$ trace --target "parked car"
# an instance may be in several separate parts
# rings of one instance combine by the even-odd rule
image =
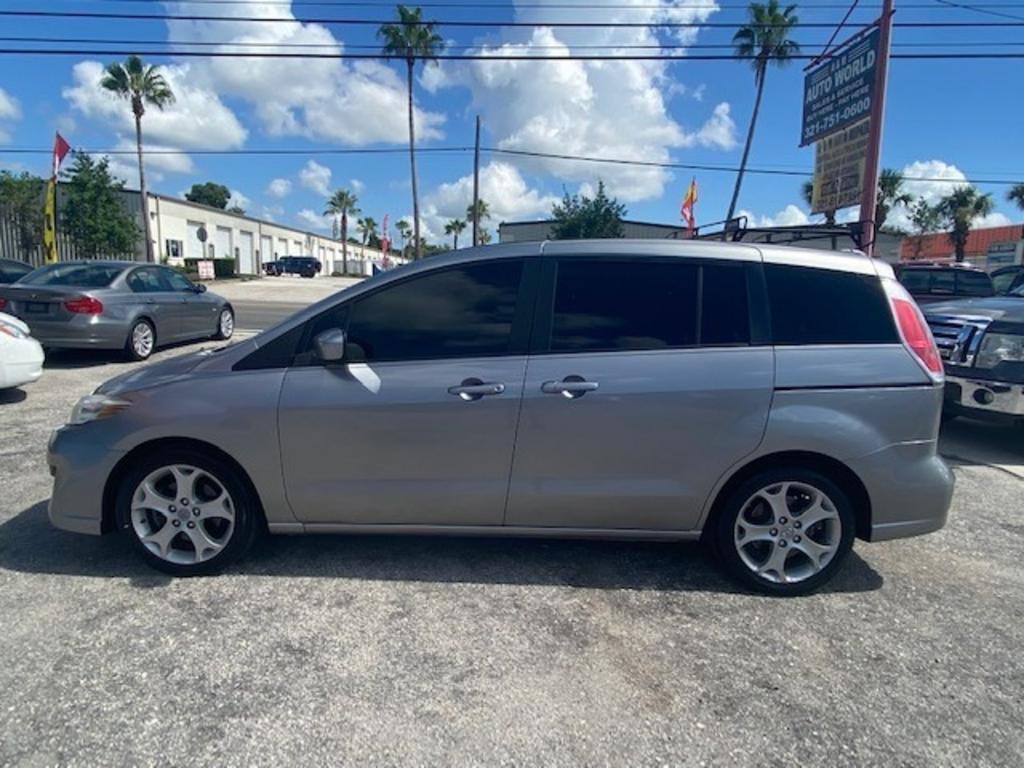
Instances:
[[[1011,265],[996,270],[990,273],[996,295],[1005,295],[1009,294],[1016,289],[1024,285],[1024,265]]]
[[[309,307],[270,331],[219,351],[164,361],[109,381],[81,401],[50,441],[49,460],[55,480],[49,515],[57,527],[92,534],[123,530],[142,557],[154,567],[176,575],[211,574],[241,555],[264,525],[273,533],[429,533],[710,540],[728,571],[751,587],[784,596],[821,586],[839,570],[856,537],[874,541],[924,534],[944,526],[954,478],[935,452],[942,399],[942,365],[922,314],[887,266],[860,255],[724,243],[607,240],[511,244],[463,250],[382,273]]]
[[[25,262],[4,258],[0,258],[0,284],[8,284],[14,282],[30,272],[34,269],[31,265]]]
[[[201,338],[227,339],[234,333],[233,307],[223,298],[207,291],[203,284],[195,284],[174,269],[157,265],[142,265],[135,262],[94,260],[59,263],[39,268],[12,285],[0,287],[0,309],[18,317],[31,329],[32,335],[48,348],[123,349],[130,360],[141,360],[149,357],[158,345]]]
[[[41,377],[44,358],[42,346],[30,336],[28,326],[13,316],[0,312],[0,390],[17,387],[36,381]]]
[[[992,279],[982,270],[962,265],[938,264],[915,265],[899,265],[896,271],[898,279],[920,305],[960,296],[969,297],[989,297],[995,295]]]
[[[1024,423],[1024,285],[1020,285],[1005,296],[991,298],[952,301],[927,306],[927,319],[938,345],[946,370],[945,418],[961,415]]]
[[[285,257],[264,264],[264,270],[267,275],[297,274],[303,277],[311,278],[322,271],[322,265],[320,261],[312,257]]]

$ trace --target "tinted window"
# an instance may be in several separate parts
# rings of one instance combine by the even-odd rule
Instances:
[[[172,291],[180,292],[187,291],[192,291],[194,288],[194,284],[184,276],[179,273],[169,269],[162,270],[163,276],[170,287]]]
[[[750,324],[745,266],[741,264],[729,265],[702,265],[701,294],[702,311],[700,333],[700,342],[702,346],[750,344]]]
[[[135,269],[127,278],[127,282],[132,291],[138,293],[149,293],[166,291],[167,287],[157,270],[152,268]]]
[[[991,279],[995,292],[1001,294],[1007,293],[1012,287],[1018,273],[1012,270],[993,275]]]
[[[955,274],[949,270],[932,272],[931,286],[930,289],[932,293],[941,294],[953,294],[955,291]]]
[[[13,262],[8,262],[0,261],[0,282],[7,283],[13,282],[32,271],[30,265]]]
[[[424,359],[499,355],[508,354],[523,265],[521,261],[496,261],[437,271],[388,287],[354,303],[349,320],[348,335],[355,355],[363,355],[367,361]]]
[[[232,370],[257,370],[283,368],[291,366],[295,356],[297,347],[305,329],[305,325],[301,324],[273,340],[263,344],[256,350],[235,364]]]
[[[929,289],[930,280],[929,273],[923,270],[917,270],[907,269],[902,272],[899,279],[909,292],[918,294],[927,293]]]
[[[77,287],[98,288],[107,287],[123,271],[125,267],[114,265],[72,264],[60,264],[40,268],[22,279],[22,283],[36,285],[73,286]]]
[[[608,260],[561,260],[557,269],[550,350],[556,352],[584,352],[657,349],[695,345],[697,340],[697,302],[698,268],[696,264],[683,262],[647,262]]]
[[[898,338],[886,297],[879,280],[873,276],[827,270],[778,265],[765,265],[765,272],[769,298],[774,341],[779,345],[873,343],[896,343]]]
[[[957,274],[957,293],[962,295],[971,296],[992,296],[994,292],[991,280],[985,273],[963,271]]]

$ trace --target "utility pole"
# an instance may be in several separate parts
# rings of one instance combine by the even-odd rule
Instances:
[[[479,190],[479,163],[480,141],[480,116],[477,114],[475,122],[475,137],[474,160],[473,182],[472,223],[472,238],[474,247],[479,246],[479,224],[478,220]]]
[[[870,130],[865,162],[863,185],[860,208],[860,218],[863,226],[862,237],[863,247],[868,256],[874,256],[876,232],[874,218],[876,209],[883,122],[891,41],[892,17],[894,13],[894,0],[884,0],[882,13],[878,21],[879,27],[879,59],[876,69],[875,93],[870,114]]]

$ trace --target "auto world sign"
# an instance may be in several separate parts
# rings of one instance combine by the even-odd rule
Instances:
[[[870,115],[874,97],[880,32],[877,26],[833,55],[821,66],[808,72],[805,78],[801,147],[837,132]]]

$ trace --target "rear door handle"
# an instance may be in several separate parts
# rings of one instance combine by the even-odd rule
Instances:
[[[486,383],[476,378],[467,378],[460,385],[449,387],[447,391],[449,394],[458,396],[465,401],[474,401],[486,396],[497,395],[502,394],[505,390],[505,384],[497,382]]]
[[[541,388],[542,392],[549,394],[560,394],[567,398],[572,399],[580,397],[588,392],[595,391],[599,388],[599,383],[588,381],[579,376],[571,375],[560,381],[549,381],[542,383]]]

